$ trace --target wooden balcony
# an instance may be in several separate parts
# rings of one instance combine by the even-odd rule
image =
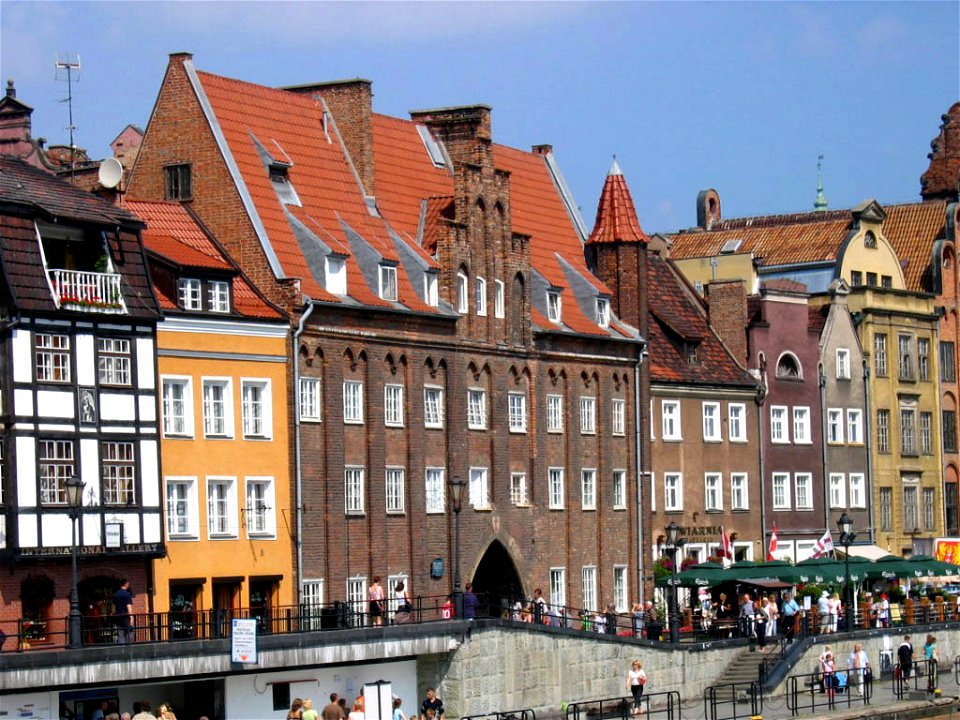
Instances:
[[[59,308],[82,312],[118,314],[126,314],[127,310],[120,289],[120,275],[116,273],[106,273],[60,269],[53,269],[48,271],[55,300]]]

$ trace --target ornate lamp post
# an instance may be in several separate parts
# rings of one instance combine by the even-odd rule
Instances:
[[[853,604],[854,604],[854,594],[852,590],[849,567],[849,547],[855,539],[856,535],[853,531],[853,520],[844,512],[838,521],[838,525],[840,532],[840,544],[845,548],[845,617],[846,629],[848,632],[853,630],[854,620],[855,616]]]
[[[685,542],[679,538],[681,528],[674,520],[666,528],[666,549],[671,557],[671,570],[670,589],[668,607],[668,620],[670,643],[679,643],[679,636],[680,620],[678,602],[678,551]]]
[[[78,547],[77,536],[77,521],[80,516],[82,505],[82,496],[85,483],[73,475],[66,482],[66,492],[72,531],[71,560],[71,579],[70,606],[68,622],[68,648],[79,648],[82,644],[82,619],[79,607],[77,556]]]
[[[463,596],[462,591],[460,569],[460,523],[459,518],[462,507],[463,494],[468,483],[459,477],[454,477],[448,482],[451,504],[455,519],[455,525],[454,570],[453,590],[454,600],[455,616],[461,619],[463,612],[462,602]]]

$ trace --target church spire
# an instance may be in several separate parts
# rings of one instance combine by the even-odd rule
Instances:
[[[814,205],[814,211],[823,212],[828,209],[828,202],[824,193],[822,177],[822,161],[824,157],[821,153],[818,157],[817,169],[818,173],[818,180],[817,193]]]
[[[637,215],[628,187],[619,164],[614,156],[599,200],[595,224],[586,244],[618,242],[628,242],[649,243],[649,238],[641,227]]]

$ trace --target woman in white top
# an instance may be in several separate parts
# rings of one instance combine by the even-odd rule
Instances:
[[[777,636],[779,611],[774,597],[770,597],[763,609],[766,613],[768,617],[766,632],[768,638],[774,638]]]
[[[838,619],[841,612],[841,602],[838,593],[834,593],[829,601],[830,627],[830,632],[837,633]]]
[[[639,660],[634,660],[631,664],[626,683],[627,688],[631,691],[633,698],[633,705],[632,714],[636,715],[643,712],[641,705],[641,698],[647,677]]]

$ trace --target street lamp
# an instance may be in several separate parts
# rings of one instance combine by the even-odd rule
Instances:
[[[681,528],[674,520],[666,528],[666,549],[672,557],[670,589],[668,607],[668,620],[670,643],[679,643],[679,632],[680,622],[678,602],[678,551],[683,542],[679,537]]]
[[[854,618],[854,594],[850,578],[849,563],[849,547],[855,539],[856,535],[853,531],[853,520],[844,512],[838,521],[838,527],[840,531],[840,544],[844,547],[845,553],[845,584],[846,606],[845,618],[846,628],[848,632],[853,630]]]
[[[450,494],[451,503],[455,518],[454,576],[453,587],[455,617],[462,618],[463,612],[460,567],[460,523],[459,518],[462,507],[463,496],[467,483],[461,477],[453,477],[448,483]]]
[[[78,648],[82,645],[81,630],[82,619],[79,607],[78,586],[77,552],[78,548],[77,539],[77,524],[81,511],[83,490],[85,483],[75,476],[71,476],[66,482],[66,493],[72,532],[71,557],[71,579],[70,606],[68,622],[68,648]]]

